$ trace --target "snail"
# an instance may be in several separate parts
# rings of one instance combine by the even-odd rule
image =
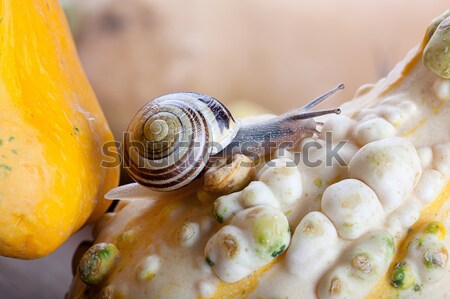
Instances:
[[[290,146],[302,139],[313,134],[318,134],[317,123],[313,118],[322,115],[334,113],[339,114],[341,109],[335,109],[316,111],[309,111],[314,107],[340,89],[345,87],[341,84],[310,102],[300,109],[296,109],[271,119],[249,124],[241,124],[240,120],[235,120],[229,110],[219,101],[209,96],[201,94],[188,92],[168,94],[155,99],[144,105],[132,119],[124,136],[123,151],[124,167],[132,178],[139,184],[158,191],[170,191],[178,189],[188,184],[200,175],[212,157],[230,157],[235,154],[240,153],[254,157],[261,157],[280,147]]]

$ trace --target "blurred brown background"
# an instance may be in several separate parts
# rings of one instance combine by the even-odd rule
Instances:
[[[429,21],[449,8],[448,0],[396,0],[361,1],[351,0],[332,1],[292,0],[239,0],[219,1],[193,0],[189,1],[175,0],[160,1],[150,0],[64,0],[64,5],[75,36],[81,60],[115,135],[119,139],[133,114],[147,101],[165,93],[180,91],[195,91],[213,96],[235,109],[237,103],[244,101],[252,103],[250,114],[265,111],[280,113],[301,105],[340,82],[346,83],[347,88],[328,102],[328,106],[350,99],[360,84],[377,81],[406,55],[407,51],[419,42]],[[81,240],[90,238],[89,229],[84,229],[73,237],[55,253],[46,258],[34,261],[20,261],[0,257],[0,299],[44,298],[63,298],[71,279],[70,259],[76,246]]]
[[[421,38],[428,23],[450,6],[448,1],[399,0],[395,1],[313,0],[286,0],[282,1],[266,0],[235,0],[210,2],[203,0],[171,0],[165,1],[143,0],[77,0],[69,11],[79,19],[75,27],[77,43],[81,60],[115,134],[119,138],[133,115],[145,102],[163,94],[178,91],[195,91],[213,96],[225,103],[246,100],[278,113],[297,107],[340,82],[346,83],[347,89],[333,100],[338,102],[352,97],[357,87],[364,83],[373,82],[388,72]]]

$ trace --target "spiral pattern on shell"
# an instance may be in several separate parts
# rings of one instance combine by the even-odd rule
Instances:
[[[124,146],[123,155],[125,168],[131,177],[140,184],[158,191],[171,191],[182,187],[190,182],[200,174],[208,161],[209,157],[227,146],[237,133],[238,126],[227,108],[217,100],[205,95],[194,93],[175,93],[160,97],[144,105],[130,122],[127,132],[124,137]]]

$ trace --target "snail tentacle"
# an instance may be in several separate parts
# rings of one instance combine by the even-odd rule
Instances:
[[[311,101],[301,108],[298,110],[303,111],[308,111],[310,110],[338,91],[344,89],[345,87],[346,86],[342,83],[340,83],[334,88],[322,95]]]
[[[295,120],[307,119],[316,117],[329,114],[339,114],[341,113],[341,109],[337,108],[336,109],[332,109],[316,111],[308,112],[300,114],[295,114],[289,117],[290,119]]]

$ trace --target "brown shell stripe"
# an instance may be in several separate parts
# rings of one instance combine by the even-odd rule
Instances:
[[[204,131],[206,146],[203,147],[201,155],[202,159],[193,164],[189,165],[191,161],[187,159],[191,156],[193,146],[195,146],[195,142],[190,142],[188,149],[185,155],[179,159],[176,163],[165,168],[155,169],[149,170],[138,166],[134,161],[129,161],[130,159],[126,149],[124,152],[124,160],[129,162],[130,167],[129,171],[131,176],[139,183],[146,186],[162,189],[167,188],[172,188],[186,181],[199,167],[205,157],[209,154],[210,148],[208,145],[210,139],[209,132],[209,125],[204,118],[191,108],[181,107],[177,105],[179,107],[187,113],[194,122],[201,120],[205,129]],[[186,170],[186,166],[190,167],[188,171],[182,176],[170,182],[162,184],[156,183],[159,181],[165,181],[175,177],[182,173],[182,170]],[[193,130],[194,140],[196,140],[198,135],[203,134],[197,130]]]

